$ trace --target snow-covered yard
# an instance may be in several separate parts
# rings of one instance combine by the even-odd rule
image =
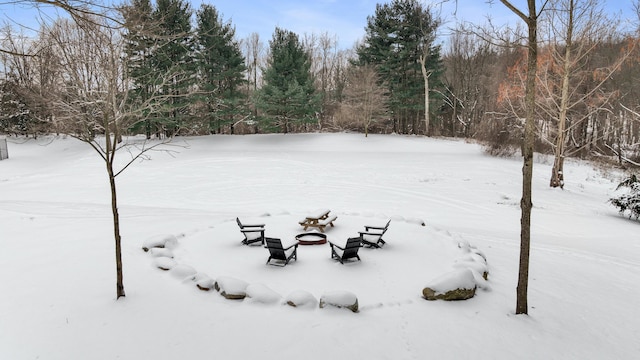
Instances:
[[[126,298],[115,301],[115,270],[109,189],[103,162],[89,146],[71,139],[9,140],[9,159],[0,161],[0,281],[4,290],[0,302],[0,359],[256,359],[423,359],[430,357],[449,359],[632,359],[640,352],[640,311],[636,301],[640,296],[640,223],[621,217],[608,202],[619,179],[576,161],[566,164],[564,190],[548,188],[549,164],[539,159],[534,170],[529,316],[514,316],[520,229],[521,160],[486,157],[477,145],[457,141],[399,136],[364,136],[356,134],[292,134],[286,135],[216,136],[180,139],[176,153],[154,152],[150,160],[135,164],[118,178],[123,247]],[[329,244],[298,247],[298,259],[285,267],[266,266],[269,251],[259,246],[244,246],[235,218],[266,224],[266,235],[291,242],[302,229],[297,221],[319,208],[327,208],[339,218],[326,232],[329,241],[341,243],[368,225],[383,225],[391,218],[383,249],[361,248],[361,261],[343,265],[330,258]],[[212,279],[233,277],[251,284],[254,291],[275,296],[276,301],[227,300],[214,291],[203,292],[178,272],[159,270],[151,253],[141,249],[146,240],[158,236],[175,236],[174,261]],[[423,285],[458,267],[465,254],[465,243],[477,248],[489,261],[489,279],[470,300],[459,302],[429,302],[421,298]],[[303,291],[318,298],[341,290],[356,294],[361,309],[357,314],[344,309],[282,306],[285,298]]]

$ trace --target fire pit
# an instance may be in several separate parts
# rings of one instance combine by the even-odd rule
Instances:
[[[312,245],[325,244],[327,241],[327,236],[324,234],[315,232],[311,232],[309,233],[303,233],[296,235],[296,239],[300,245]]]

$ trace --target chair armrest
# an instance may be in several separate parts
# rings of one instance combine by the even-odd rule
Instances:
[[[333,243],[329,242],[330,246],[332,247],[336,246],[335,247],[343,251],[345,250],[344,248],[337,245]]]
[[[386,227],[374,226],[365,226],[365,230],[368,231],[372,230],[370,229],[380,230],[384,230],[385,228]]]
[[[248,224],[243,224],[243,228],[248,228],[259,227],[263,227],[261,228],[265,227],[265,224],[252,224],[246,225]]]
[[[362,231],[358,233],[362,236],[363,235],[369,235],[382,236],[383,234],[383,232],[372,232],[366,231]]]
[[[287,250],[291,249],[292,247],[296,247],[296,249],[299,244],[299,242],[295,242],[297,243],[294,243],[291,245],[283,249],[284,250],[286,251]]]
[[[252,233],[259,232],[264,233],[265,231],[265,229],[263,228],[257,228],[253,229],[241,229],[239,230],[243,233]]]

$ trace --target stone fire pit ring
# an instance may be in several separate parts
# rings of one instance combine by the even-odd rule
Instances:
[[[327,238],[326,234],[315,232],[306,232],[308,233],[303,233],[296,235],[296,239],[300,245],[318,245],[327,243]]]

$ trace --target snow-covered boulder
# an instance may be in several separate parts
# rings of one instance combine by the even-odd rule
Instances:
[[[156,247],[149,249],[149,252],[152,257],[163,257],[174,258],[174,256],[173,251],[167,248],[154,248]]]
[[[221,277],[216,279],[214,286],[215,290],[219,292],[223,296],[228,299],[244,299],[246,296],[246,290],[248,283],[242,280],[237,279],[230,277]]]
[[[485,258],[481,256],[476,253],[468,253],[463,256],[455,260],[453,266],[460,269],[469,268],[475,271],[479,274],[486,280],[488,279],[488,266]]]
[[[198,273],[193,276],[193,281],[198,289],[205,291],[208,291],[214,288],[214,280],[210,277],[207,275],[203,273]]]
[[[423,288],[422,292],[425,299],[430,300],[465,300],[471,298],[475,295],[476,287],[476,281],[472,270],[468,268],[461,268],[445,274],[435,279]]]
[[[470,245],[467,240],[458,242],[458,246],[464,254],[461,258],[457,259],[454,264],[454,267],[459,268],[463,268],[468,267],[480,274],[485,279],[483,280],[488,280],[489,271],[487,259],[483,252],[479,250],[475,247]]]
[[[154,261],[154,265],[162,270],[168,271],[169,270],[173,268],[176,264],[176,263],[172,258],[166,257],[156,257]]]
[[[183,280],[187,279],[188,280],[192,280],[197,272],[194,268],[188,265],[180,264],[173,266],[169,271],[170,274],[176,278]]]
[[[176,237],[173,235],[156,235],[145,240],[142,249],[146,252],[152,248],[172,248],[176,246],[178,242]]]
[[[358,312],[358,300],[355,294],[347,291],[334,291],[323,294],[320,299],[319,306],[321,308],[328,306],[332,306],[340,308],[346,308],[354,312]]]
[[[279,302],[282,296],[270,288],[263,284],[251,284],[246,287],[246,296],[252,300],[250,301],[267,304],[271,304]]]
[[[306,291],[302,290],[296,290],[287,295],[285,299],[286,304],[293,307],[305,307],[314,308],[318,305],[318,300],[310,293]]]

